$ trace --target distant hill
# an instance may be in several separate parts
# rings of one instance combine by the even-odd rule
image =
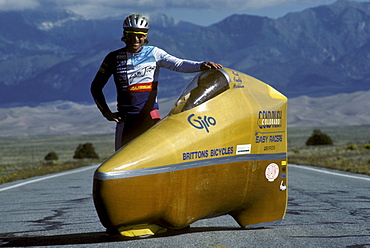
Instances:
[[[151,28],[149,35],[150,44],[163,48],[173,55],[189,59],[221,62],[226,67],[232,68],[251,75],[271,85],[289,97],[297,97],[301,96],[318,97],[369,90],[370,76],[370,3],[340,0],[332,4],[312,8],[276,19],[247,15],[233,15],[214,25],[203,27],[180,21],[164,15],[150,16]],[[58,9],[38,10],[30,11],[17,11],[0,12],[0,106],[5,107],[28,105],[35,106],[43,102],[63,100],[84,103],[92,103],[89,86],[102,60],[107,53],[124,45],[120,42],[122,18],[114,18],[99,20],[86,20],[74,14]],[[163,69],[160,84],[160,98],[176,97],[182,88],[188,83],[189,75],[171,72]],[[114,86],[110,85],[107,90],[108,101],[113,101],[115,97]]]
[[[34,107],[25,106],[0,109],[0,137],[17,136],[42,135],[60,135],[83,134],[102,134],[109,133],[114,134],[115,124],[107,121],[102,117],[94,104],[85,105],[67,101],[55,101],[57,102],[44,103]],[[313,127],[326,126],[340,126],[369,125],[370,121],[370,108],[363,102],[369,102],[370,96],[370,91],[365,91],[346,94],[340,94],[326,97],[316,98],[304,96],[294,98],[289,100],[288,111],[288,126],[292,127],[297,126],[309,126]],[[160,99],[160,111],[162,118],[169,112],[173,105],[176,98]],[[114,108],[115,103],[112,103],[110,107]]]
[[[289,100],[288,123],[291,126],[345,126],[368,125],[370,124],[370,91],[361,91],[347,94],[343,93],[326,97],[316,98],[304,96],[294,98]]]

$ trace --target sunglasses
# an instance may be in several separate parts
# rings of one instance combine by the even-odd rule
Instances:
[[[146,34],[148,33],[143,32],[127,31],[125,31],[125,34],[130,37],[134,37],[134,36],[139,38],[140,39],[148,35]]]

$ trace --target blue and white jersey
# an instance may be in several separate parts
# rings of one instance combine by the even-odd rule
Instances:
[[[144,112],[147,113],[154,109],[158,109],[157,96],[157,88],[159,73],[161,67],[180,72],[190,73],[200,71],[201,62],[180,59],[168,54],[163,50],[153,46],[143,46],[140,52],[136,53],[130,53],[124,48],[109,53],[105,58],[93,83],[98,84],[103,88],[111,75],[113,75],[117,90],[118,111],[125,114],[136,114]],[[94,99],[98,102],[102,99]]]

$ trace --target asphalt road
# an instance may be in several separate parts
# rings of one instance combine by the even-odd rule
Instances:
[[[241,229],[231,217],[226,216],[205,220],[201,220],[191,225],[190,229],[171,233],[164,236],[142,239],[112,238],[106,235],[95,211],[92,200],[92,177],[97,165],[44,177],[40,177],[0,185],[0,247],[53,247],[57,246],[70,247],[205,247],[217,248],[238,247],[344,247],[358,248],[370,247],[370,177],[366,176],[321,169],[310,167],[289,165],[289,200],[287,213],[283,222],[279,225],[264,229]]]

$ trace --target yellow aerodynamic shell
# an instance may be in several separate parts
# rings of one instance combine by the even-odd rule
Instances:
[[[177,229],[183,228],[200,219],[229,214],[234,217],[241,227],[261,227],[277,223],[283,219],[286,211],[288,178],[287,159],[287,98],[270,86],[252,77],[237,71],[226,68],[199,73],[192,82],[200,87],[202,78],[221,78],[227,85],[219,92],[204,101],[206,92],[217,91],[216,83],[203,90],[203,96],[194,101],[193,107],[190,103],[195,86],[188,88],[179,98],[169,115],[156,125],[118,151],[97,169],[94,176],[94,202],[101,221],[104,227],[125,230],[144,225],[154,225],[162,227]]]

